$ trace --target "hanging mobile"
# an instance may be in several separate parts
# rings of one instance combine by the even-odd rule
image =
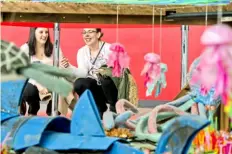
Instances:
[[[119,6],[117,6],[117,15],[116,32],[116,43],[111,44],[110,49],[112,51],[109,55],[109,57],[107,61],[107,65],[108,67],[112,67],[112,76],[116,77],[120,77],[122,75],[123,71],[125,68],[129,68],[130,58],[125,50],[124,46],[122,44],[118,43],[118,33],[119,27],[118,22],[119,10]]]
[[[161,88],[165,88],[166,86],[166,80],[165,73],[167,70],[167,65],[162,63],[161,64],[162,39],[162,34],[161,36],[162,30],[162,9],[160,9],[160,55],[156,54],[154,51],[154,25],[155,13],[155,9],[153,5],[152,27],[152,51],[151,53],[147,53],[144,57],[145,62],[146,62],[144,67],[141,73],[141,75],[145,75],[145,81],[144,83],[147,88],[146,95],[147,96],[151,96],[154,89],[156,86],[156,90],[155,97],[159,96],[159,95],[161,92]]]

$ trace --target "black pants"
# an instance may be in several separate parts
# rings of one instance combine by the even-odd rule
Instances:
[[[95,80],[91,78],[80,78],[76,80],[74,84],[74,91],[80,96],[81,96],[83,92],[87,90],[87,89],[90,90],[94,98],[95,102],[97,106],[101,117],[102,117],[102,114],[107,110],[107,106],[106,103],[109,103],[110,105],[110,109],[114,111],[115,111],[115,105],[117,101],[118,93],[118,91],[114,83],[110,78],[105,78],[102,82],[101,80],[101,85],[98,85],[96,80]]]
[[[28,82],[24,90],[23,94],[23,98],[22,98],[24,102],[27,102],[29,106],[28,113],[28,114],[33,115],[37,115],[38,112],[40,108],[40,101],[41,101],[39,96],[39,92],[37,88],[37,87],[32,84]],[[48,101],[50,102],[48,103],[46,111],[47,115],[51,115],[52,103],[52,101]]]

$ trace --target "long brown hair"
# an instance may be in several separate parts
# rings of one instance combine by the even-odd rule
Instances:
[[[28,41],[27,43],[29,47],[29,56],[32,56],[36,54],[35,48],[36,42],[35,32],[38,27],[34,27],[36,28],[30,28],[30,31]],[[49,33],[48,31],[48,36],[47,40],[45,44],[45,49],[44,54],[48,57],[50,57],[52,55],[53,51],[53,44],[51,42]]]

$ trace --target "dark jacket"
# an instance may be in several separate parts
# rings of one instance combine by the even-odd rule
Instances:
[[[118,100],[121,99],[125,99],[129,101],[133,104],[137,106],[138,104],[138,91],[136,83],[132,75],[131,74],[129,69],[125,69],[121,77],[113,77],[112,74],[112,68],[108,68],[107,66],[103,66],[100,68],[99,77],[100,80],[104,80],[105,77],[110,77],[113,81],[118,91]],[[107,91],[107,87],[102,87],[104,92],[106,89]]]

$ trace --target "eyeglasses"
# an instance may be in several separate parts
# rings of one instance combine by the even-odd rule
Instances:
[[[88,34],[91,34],[96,32],[98,31],[90,30],[88,31],[84,31],[83,30],[82,35]]]

